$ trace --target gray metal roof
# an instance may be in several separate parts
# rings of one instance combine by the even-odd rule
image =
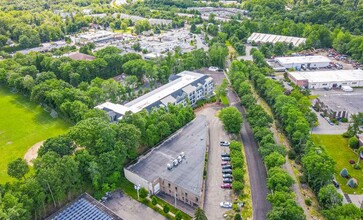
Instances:
[[[146,155],[139,158],[137,163],[133,164],[126,168],[130,171],[138,175],[148,181],[153,181],[159,177],[166,179],[183,188],[198,195],[201,193],[203,178],[204,161],[208,136],[208,130],[206,118],[205,116],[198,116],[198,117],[178,131],[177,133],[165,141]],[[181,152],[185,152],[185,158],[181,164],[169,171],[167,168],[167,164],[171,162],[171,160],[176,158]]]

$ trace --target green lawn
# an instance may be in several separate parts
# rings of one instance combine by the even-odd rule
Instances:
[[[9,92],[6,88],[0,87],[0,153],[1,157],[0,168],[0,183],[4,183],[13,179],[7,175],[7,164],[18,157],[22,158],[29,148],[36,143],[46,139],[66,132],[70,125],[70,124],[64,122],[60,119],[54,119],[38,105],[31,103],[27,98]]]
[[[228,98],[225,96],[221,96],[220,98],[223,105],[228,106],[229,104]]]
[[[315,143],[320,144],[324,146],[327,152],[333,159],[336,163],[335,172],[335,177],[338,181],[340,185],[342,190],[346,193],[351,194],[355,192],[358,194],[362,194],[363,192],[361,188],[363,187],[363,174],[362,170],[355,170],[349,162],[349,160],[353,160],[357,162],[358,155],[351,150],[348,146],[348,139],[344,138],[340,135],[313,135],[313,139]],[[347,169],[350,175],[358,180],[358,187],[354,189],[347,186],[347,179],[340,176],[340,172],[343,168]],[[360,164],[363,168],[363,163],[361,160]]]

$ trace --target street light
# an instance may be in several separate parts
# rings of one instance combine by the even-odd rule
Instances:
[[[139,190],[141,189],[141,185],[139,183],[138,185],[134,185],[134,187],[137,192],[138,199],[139,201]]]

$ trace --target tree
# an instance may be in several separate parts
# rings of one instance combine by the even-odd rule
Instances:
[[[268,171],[268,175],[267,186],[270,190],[277,191],[282,191],[289,190],[289,189],[292,185],[294,182],[294,181],[290,175],[285,171],[278,167],[274,167],[276,168],[272,168]]]
[[[153,71],[152,65],[148,62],[140,59],[141,60],[131,60],[126,63],[124,63],[122,67],[124,71],[125,74],[130,75],[134,75],[141,81],[144,76],[148,74],[148,72]]]
[[[219,99],[219,98],[227,95],[227,91],[228,83],[226,79],[224,79],[220,85],[215,88],[216,97]]]
[[[279,167],[285,163],[286,162],[285,157],[280,154],[281,153],[273,152],[264,158],[265,166],[266,164],[267,169],[269,169],[273,167]]]
[[[143,32],[144,31],[150,30],[151,28],[151,26],[148,20],[139,20],[135,22],[135,25],[134,30],[136,34],[139,34]]]
[[[362,213],[360,209],[353,204],[352,203],[348,203],[343,205],[334,207],[328,210],[324,210],[323,213],[324,217],[328,220],[347,219],[362,219]]]
[[[233,181],[232,184],[232,188],[235,194],[237,195],[241,194],[244,188],[244,186],[242,182],[240,181]]]
[[[170,208],[166,203],[163,208],[163,212],[166,213],[168,213],[170,210]]]
[[[73,141],[69,136],[65,135],[63,135],[56,137],[47,139],[38,151],[38,155],[41,156],[50,151],[52,151],[60,155],[61,156],[70,155],[74,152],[75,148],[74,144],[73,146]]]
[[[222,109],[220,112],[219,117],[223,124],[226,131],[230,132],[228,133],[232,133],[236,134],[239,133],[241,128],[241,124],[243,121],[241,114],[236,107],[229,107]]]
[[[142,187],[139,192],[139,195],[141,199],[145,199],[148,195],[148,190],[143,187]]]
[[[360,162],[361,157],[360,156],[363,152],[363,146],[362,146],[357,150],[358,156],[358,160],[357,164],[361,163]]]
[[[319,203],[324,209],[329,209],[342,204],[343,198],[341,194],[339,194],[335,187],[331,184],[328,185],[321,188],[318,195]]]
[[[194,220],[208,220],[208,219],[205,214],[204,210],[198,207],[195,209],[194,216]]]
[[[349,147],[354,148],[352,149],[357,149],[359,145],[359,141],[357,137],[351,137],[349,140]]]
[[[236,42],[233,46],[237,52],[240,56],[244,56],[246,53],[245,49],[246,51],[245,45],[241,42]]]
[[[215,43],[210,47],[208,52],[211,63],[214,66],[216,66],[222,69],[225,67],[226,58],[228,54],[228,48],[224,45],[226,44]]]
[[[7,171],[8,175],[12,177],[20,180],[21,179],[29,172],[29,168],[26,161],[20,158],[17,158],[17,159],[13,161],[8,164],[8,169]]]
[[[178,210],[175,215],[175,219],[178,220],[182,220],[183,216],[180,210]]]

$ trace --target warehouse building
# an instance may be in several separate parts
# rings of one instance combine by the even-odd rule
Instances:
[[[278,42],[283,42],[288,44],[292,43],[293,46],[298,46],[306,42],[306,38],[293,37],[289,36],[285,36],[269,34],[258,33],[254,33],[247,39],[247,43],[255,43],[257,44],[270,43],[274,44]]]
[[[161,194],[170,196],[192,207],[202,206],[204,199],[204,181],[203,176],[206,150],[209,145],[209,133],[207,123],[206,116],[198,116],[198,117],[178,131],[172,136],[146,154],[139,157],[136,163],[124,168],[125,177],[131,182],[138,186],[142,187],[148,190],[150,194]]]
[[[206,75],[188,71],[184,71],[174,76],[174,80],[142,96],[124,105],[116,104],[108,102],[102,104],[94,107],[106,111],[109,116],[111,121],[119,121],[125,113],[129,111],[135,113],[145,109],[149,111],[154,108],[167,107],[168,104],[181,104],[185,106],[189,100],[191,105],[194,105],[197,101],[213,95],[213,90],[214,84],[212,78]]]
[[[342,86],[359,87],[363,87],[363,70],[357,69],[359,70],[337,70],[327,71],[295,72],[289,72],[288,75],[289,79],[295,84],[301,87],[312,89],[321,89],[326,88],[330,89],[335,88],[341,88]]]
[[[291,57],[278,57],[274,59],[280,66],[286,68],[286,69],[293,68],[298,70],[302,69],[319,68],[327,67],[329,66],[331,61],[329,58],[322,56],[293,56]]]
[[[85,33],[78,36],[74,37],[73,38],[74,43],[78,43],[83,45],[89,43],[98,43],[116,40],[120,40],[122,39],[122,35],[120,34],[102,30],[103,31],[89,32]]]

